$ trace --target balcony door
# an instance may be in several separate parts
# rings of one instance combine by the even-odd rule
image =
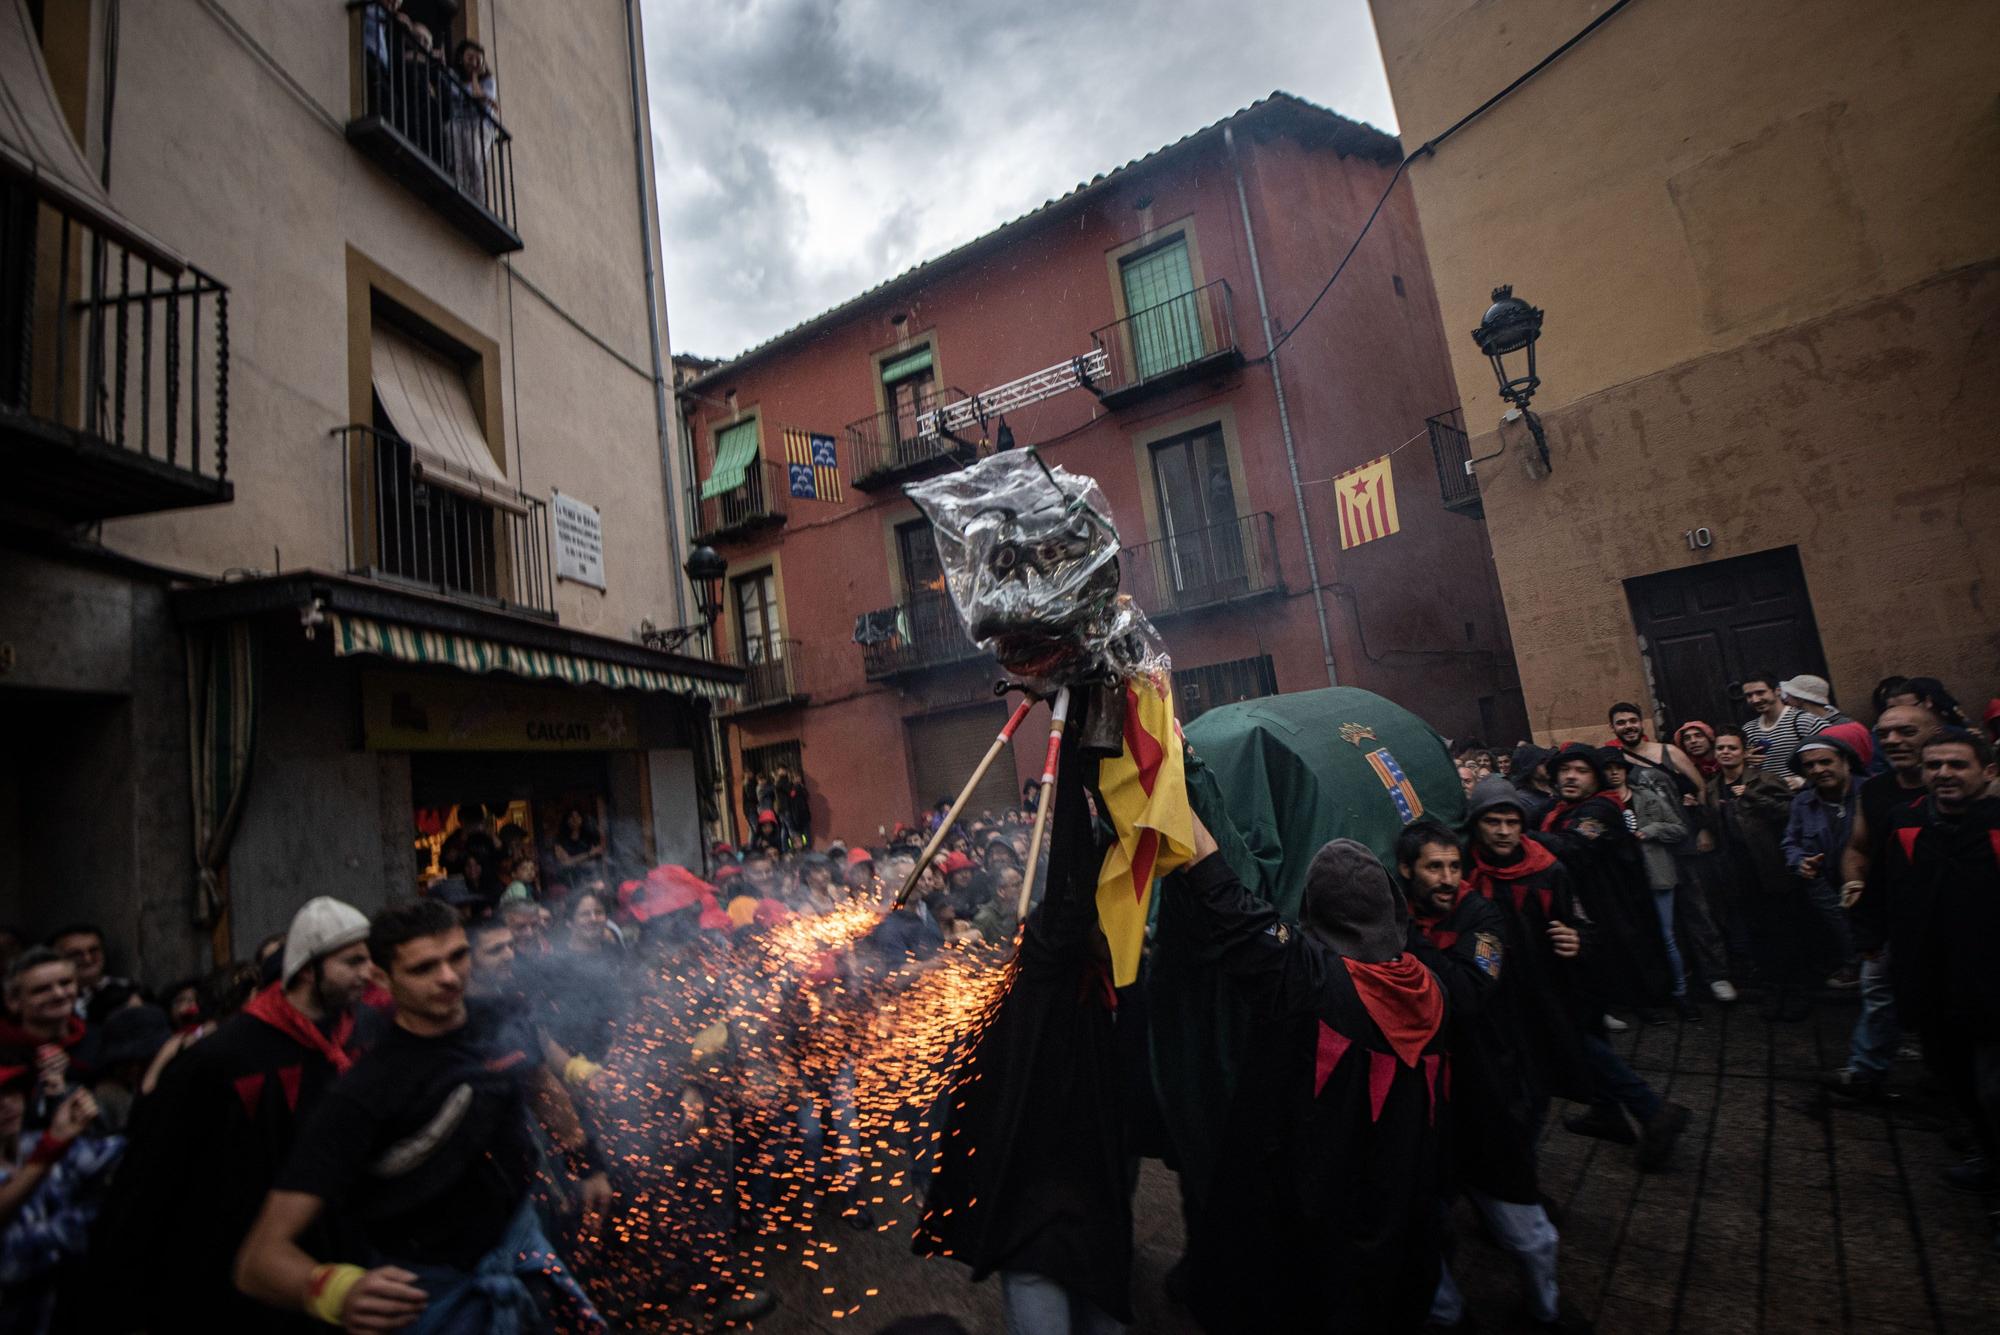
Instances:
[[[769,568],[733,579],[737,640],[747,673],[746,698],[753,703],[779,698],[790,693],[786,688],[785,648],[773,568]]]
[[[1134,364],[1141,381],[1196,362],[1202,354],[1203,341],[1186,238],[1177,236],[1165,243],[1120,261],[1120,271],[1130,329]]]
[[[915,463],[929,456],[932,446],[920,435],[917,419],[936,404],[936,385],[933,349],[927,346],[883,363],[881,370],[884,402],[888,405],[888,431],[896,465]]]
[[[895,529],[896,548],[905,594],[905,610],[900,627],[906,641],[919,653],[933,653],[962,642],[964,634],[950,599],[930,522],[924,518],[898,524]]]
[[[1151,454],[1162,537],[1157,546],[1152,570],[1159,607],[1177,609],[1225,600],[1248,591],[1248,576],[1242,527],[1239,523],[1226,446],[1220,425],[1213,425],[1152,445]]]

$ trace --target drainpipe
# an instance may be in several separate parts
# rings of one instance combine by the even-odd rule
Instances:
[[[671,563],[676,573],[673,582],[676,624],[688,623],[684,577],[680,574],[682,543],[677,512],[680,501],[675,488],[671,454],[673,434],[668,414],[661,327],[646,160],[645,120],[638,60],[640,21],[633,0],[625,0],[635,175],[641,235],[655,412]]]
[[[1313,538],[1298,466],[1296,451],[1268,305],[1240,162],[1231,127],[1224,126],[1223,138],[1231,163],[1266,347],[1264,358],[1270,369],[1289,475],[1304,544],[1309,579],[1329,686],[1339,686]]]

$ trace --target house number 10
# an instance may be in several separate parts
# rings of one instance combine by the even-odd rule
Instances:
[[[1698,527],[1684,532],[1683,537],[1689,549],[1694,550],[1707,549],[1713,545],[1713,533],[1708,527]]]

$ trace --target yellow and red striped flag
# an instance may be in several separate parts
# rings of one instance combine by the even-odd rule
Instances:
[[[1139,677],[1132,680],[1125,695],[1124,748],[1119,756],[1099,762],[1099,788],[1117,836],[1117,843],[1106,852],[1100,871],[1096,899],[1099,922],[1110,946],[1115,987],[1136,981],[1153,890],[1157,879],[1187,862],[1193,853],[1193,818],[1187,795],[1182,749],[1174,721],[1171,687],[1168,681]]]
[[[1395,494],[1391,458],[1385,455],[1337,475],[1333,483],[1338,507],[1341,545],[1344,550],[1399,532],[1400,523]]]

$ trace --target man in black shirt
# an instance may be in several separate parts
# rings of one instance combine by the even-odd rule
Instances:
[[[455,913],[426,899],[385,909],[372,920],[368,947],[397,1001],[394,1027],[322,1099],[237,1256],[236,1284],[254,1298],[357,1330],[398,1330],[421,1318],[425,1332],[485,1331],[514,1321],[523,1330],[547,1329],[543,1307],[560,1304],[571,1323],[601,1330],[601,1320],[542,1235],[527,1196],[538,1157],[529,1118],[531,1103],[569,1155],[590,1213],[602,1212],[610,1186],[559,1085],[538,1057],[533,1031],[518,1007],[498,998],[466,998],[471,948]],[[298,1239],[324,1211],[343,1219],[368,1265],[320,1262],[299,1247]]]
[[[1921,749],[1942,724],[1937,715],[1923,705],[1895,705],[1884,710],[1878,718],[1874,732],[1889,770],[1862,781],[1849,844],[1840,859],[1839,878],[1842,906],[1852,911],[1879,865],[1894,809],[1922,802],[1925,791]],[[1822,1075],[1822,1084],[1832,1092],[1870,1101],[1883,1097],[1902,1035],[1890,983],[1890,966],[1886,948],[1862,953],[1859,981],[1862,1009],[1853,1031],[1847,1064]]]

